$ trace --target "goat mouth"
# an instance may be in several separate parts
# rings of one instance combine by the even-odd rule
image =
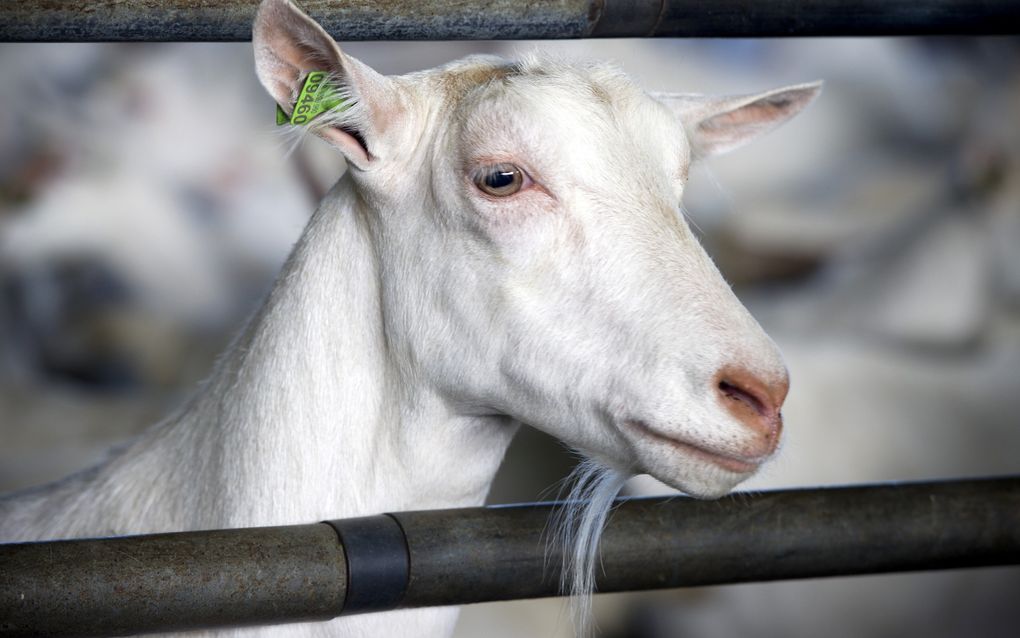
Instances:
[[[624,422],[633,430],[645,437],[660,442],[665,443],[687,456],[696,458],[710,463],[725,470],[739,474],[750,474],[755,472],[761,465],[767,457],[741,457],[706,448],[662,433],[652,428],[644,421],[636,420],[628,420]]]

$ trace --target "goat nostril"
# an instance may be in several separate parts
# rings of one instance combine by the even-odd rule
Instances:
[[[782,428],[782,418],[780,411],[785,399],[788,388],[788,378],[784,375],[778,376],[768,381],[763,377],[743,368],[728,367],[719,371],[713,380],[712,391],[716,393],[721,406],[738,421],[759,435],[770,451],[774,449]]]
[[[767,416],[768,410],[764,401],[753,392],[743,387],[739,386],[724,379],[718,382],[718,389],[723,395],[729,399],[741,402],[762,416]]]

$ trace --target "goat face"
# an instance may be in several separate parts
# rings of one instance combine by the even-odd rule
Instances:
[[[273,73],[274,67],[321,68],[324,60],[355,106],[315,129],[345,153],[362,197],[373,211],[369,224],[378,255],[386,335],[398,361],[411,374],[427,379],[457,414],[504,414],[557,436],[586,455],[625,472],[647,472],[682,491],[705,497],[723,494],[753,473],[778,445],[788,375],[776,347],[739,303],[682,218],[679,205],[691,158],[727,150],[789,118],[814,98],[818,85],[793,87],[755,96],[713,99],[686,95],[654,99],[612,68],[570,66],[534,59],[513,64],[493,58],[474,58],[401,78],[383,78],[344,53],[311,21],[294,30],[301,47],[278,47],[270,61],[258,61],[263,82],[280,103],[291,104],[301,72]],[[273,16],[268,3],[264,4],[255,32]],[[279,62],[286,54],[299,57],[286,64]],[[312,41],[320,50],[308,61]]]
[[[438,269],[430,275],[432,298],[418,305],[445,309],[434,321],[449,330],[432,348],[443,353],[433,373],[437,379],[457,380],[442,389],[472,409],[502,412],[551,433],[591,456],[623,470],[649,473],[686,492],[707,496],[722,494],[755,471],[777,448],[781,426],[780,407],[787,392],[787,373],[776,348],[734,296],[680,214],[680,202],[693,148],[705,148],[667,106],[649,97],[618,72],[605,67],[575,68],[536,60],[513,64],[471,59],[444,70],[446,87],[458,87],[456,75],[492,78],[444,101],[448,119],[436,129],[425,201],[451,261],[432,260]],[[759,104],[735,119],[761,116]]]

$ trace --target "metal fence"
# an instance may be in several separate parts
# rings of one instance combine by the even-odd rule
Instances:
[[[553,504],[544,504],[396,513],[309,525],[164,534],[116,538],[0,545],[0,636],[95,636],[329,619],[337,616],[382,610],[557,596],[562,553],[545,535]],[[717,501],[700,501],[684,497],[619,500],[601,542],[600,593],[872,573],[1020,564],[1020,477],[963,481],[877,485],[735,494]]]
[[[338,40],[459,40],[615,37],[728,37],[1004,34],[1020,32],[1020,2],[1012,0],[700,0],[435,0],[425,3],[414,0],[375,1],[371,0],[306,0],[300,4]],[[224,0],[213,3],[193,0],[28,0],[0,3],[0,41],[250,41],[256,1]]]

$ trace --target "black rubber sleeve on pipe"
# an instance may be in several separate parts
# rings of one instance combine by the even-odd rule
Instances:
[[[391,610],[399,606],[407,589],[410,570],[407,541],[403,530],[394,518],[386,514],[341,520],[326,521],[339,535],[347,561],[347,584],[346,597],[341,615]]]

